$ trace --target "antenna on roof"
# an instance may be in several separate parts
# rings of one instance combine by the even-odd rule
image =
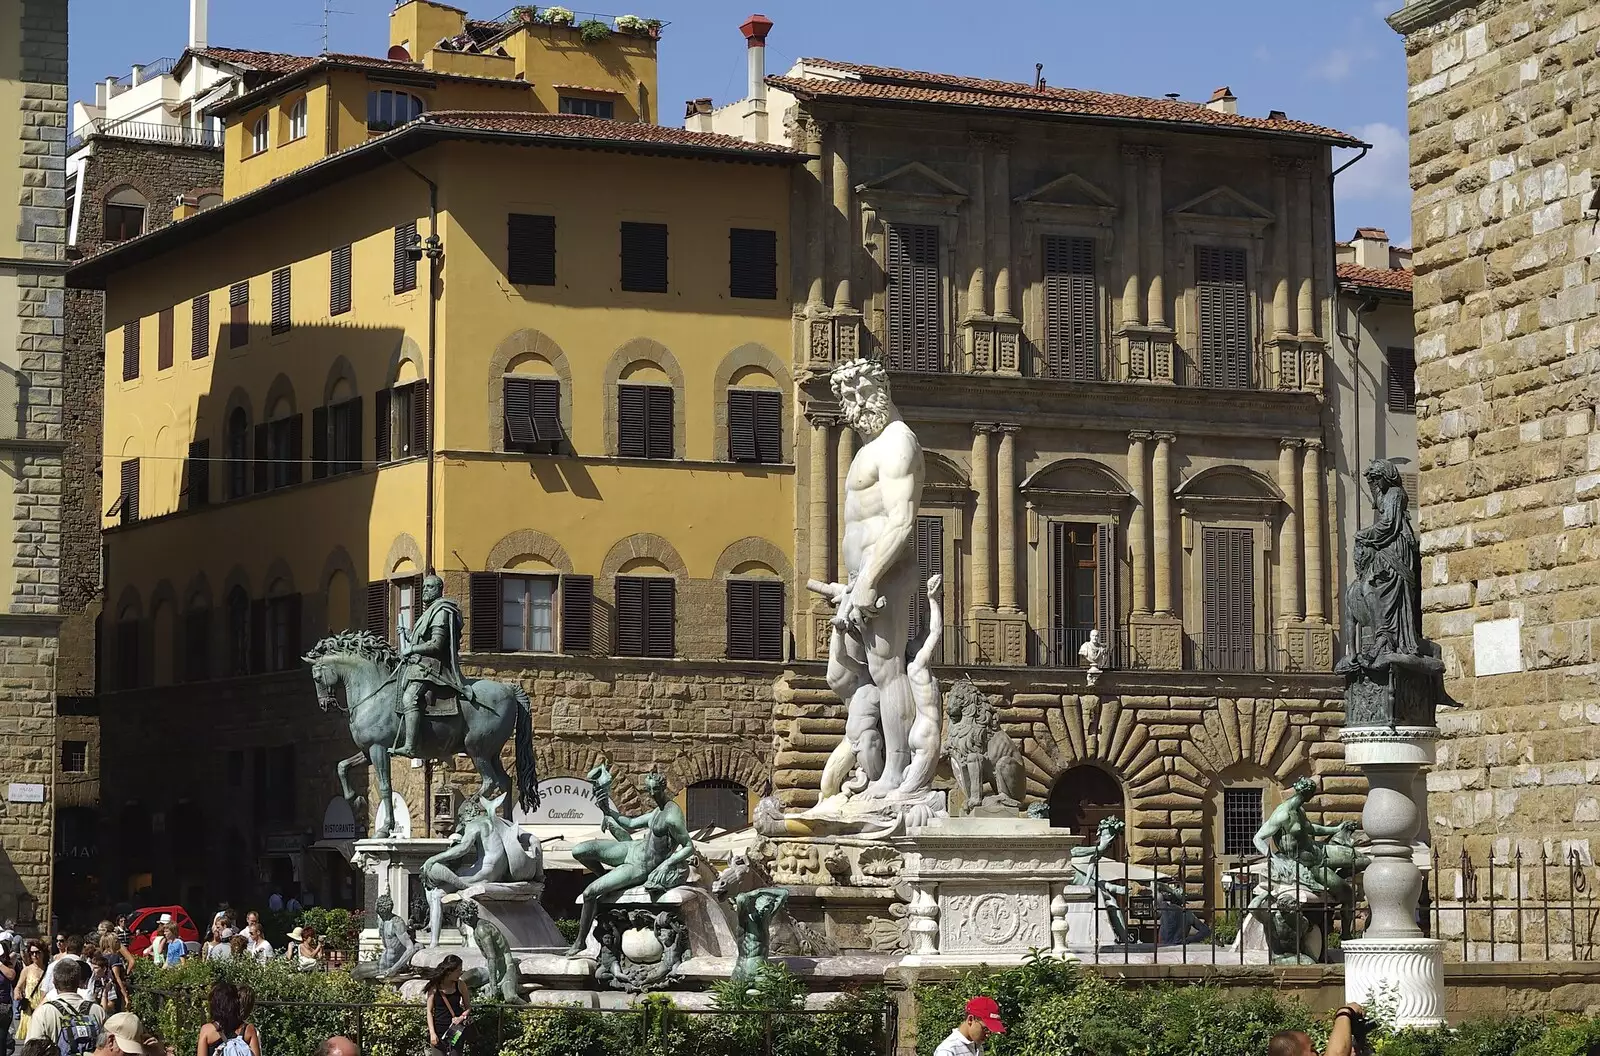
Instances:
[[[1038,90],[1045,86],[1045,82],[1042,73],[1043,67],[1043,63],[1035,63],[1035,76],[1034,89]]]

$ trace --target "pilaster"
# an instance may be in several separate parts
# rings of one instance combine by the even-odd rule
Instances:
[[[990,514],[993,503],[993,490],[991,470],[991,438],[996,426],[986,423],[974,423],[971,453],[971,480],[975,503],[972,520],[971,561],[970,581],[971,587],[971,608],[969,612],[969,637],[974,643],[979,641],[977,620],[980,615],[993,615],[994,607],[991,573],[994,557],[994,550]]]
[[[812,410],[808,415],[810,427],[809,445],[807,566],[809,579],[824,583],[832,581],[833,555],[830,509],[833,495],[829,474],[829,433],[836,420],[833,414]],[[826,658],[832,612],[823,598],[810,593],[810,605],[804,619],[812,659]]]
[[[991,427],[998,435],[994,489],[995,494],[998,606],[994,611],[979,610],[973,613],[975,654],[971,659],[982,662],[1016,665],[1026,664],[1027,616],[1018,603],[1017,578],[1017,504],[1016,439],[1020,426],[1013,424],[999,424]]]

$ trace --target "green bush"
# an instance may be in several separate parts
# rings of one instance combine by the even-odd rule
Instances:
[[[297,923],[302,927],[310,926],[315,928],[327,951],[343,953],[348,961],[354,961],[357,952],[363,920],[363,915],[354,915],[345,909],[333,909],[315,907],[301,911]]]
[[[603,42],[610,37],[612,30],[605,22],[592,18],[579,23],[577,27],[581,39],[584,43],[593,45]]]

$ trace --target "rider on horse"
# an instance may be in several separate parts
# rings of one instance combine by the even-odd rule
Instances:
[[[415,757],[418,753],[417,742],[425,705],[424,694],[467,701],[469,691],[460,671],[459,660],[463,621],[460,608],[454,601],[443,596],[443,580],[431,572],[423,580],[422,599],[426,605],[409,636],[403,635],[399,653],[402,660],[399,695],[402,730],[400,741],[392,750],[392,755]]]

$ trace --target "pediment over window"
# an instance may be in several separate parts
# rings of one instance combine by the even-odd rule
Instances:
[[[1108,467],[1089,459],[1074,458],[1057,461],[1037,471],[1022,482],[1021,488],[1026,491],[1043,491],[1090,495],[1109,495],[1126,496],[1131,493],[1122,478]]]
[[[1179,219],[1189,219],[1201,221],[1223,221],[1255,226],[1271,223],[1275,218],[1273,213],[1224,184],[1173,209],[1171,215]]]
[[[1283,500],[1282,493],[1274,483],[1254,470],[1238,466],[1216,466],[1201,471],[1183,482],[1175,491],[1175,495],[1190,500],[1277,502]]]
[[[932,452],[924,452],[924,486],[961,488],[965,489],[970,486],[967,475],[962,467],[948,457]]]
[[[1094,184],[1075,174],[1068,174],[1057,178],[1016,199],[1019,204],[1032,205],[1101,208],[1115,208],[1115,203],[1111,197]]]
[[[914,161],[893,170],[880,178],[859,185],[854,189],[861,194],[893,195],[940,199],[965,198],[969,195],[967,190],[921,162]]]

